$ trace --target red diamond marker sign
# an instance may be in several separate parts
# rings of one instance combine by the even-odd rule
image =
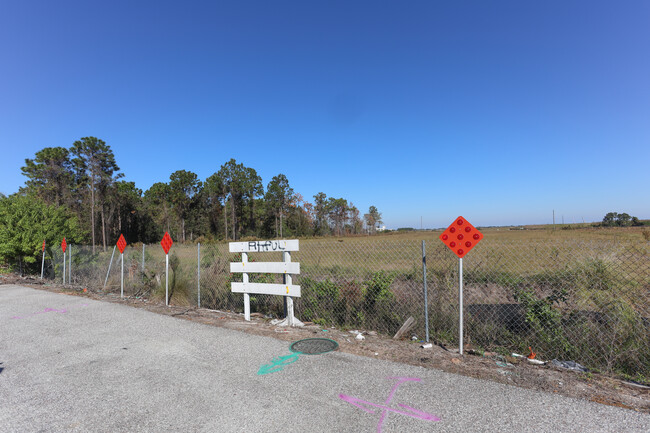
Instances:
[[[161,246],[167,255],[169,251],[173,243],[173,242],[168,232],[166,232],[161,241]]]
[[[118,238],[117,244],[116,244],[121,254],[123,254],[125,248],[127,244],[123,235],[124,234],[121,234],[119,240]]]
[[[459,258],[463,258],[475,245],[483,239],[483,234],[479,231],[471,224],[460,215],[440,236],[440,240],[456,254]]]
[[[61,247],[64,254],[65,252],[67,247],[67,243],[65,238],[63,238],[61,245]]]
[[[46,243],[44,239],[42,247],[42,250],[44,253],[45,249]]]

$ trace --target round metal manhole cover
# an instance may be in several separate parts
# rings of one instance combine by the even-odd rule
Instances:
[[[310,338],[301,340],[291,343],[290,350],[293,352],[299,352],[303,354],[310,355],[322,354],[336,350],[339,346],[337,342],[333,340],[324,338]]]

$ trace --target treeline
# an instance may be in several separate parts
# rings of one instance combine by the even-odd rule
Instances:
[[[310,202],[293,190],[284,174],[275,175],[265,186],[256,170],[230,159],[204,181],[191,171],[179,170],[171,174],[167,183],[157,182],[144,192],[132,182],[124,181],[111,147],[96,137],[85,137],[74,142],[70,148],[48,147],[36,152],[34,159],[26,159],[22,172],[28,179],[17,195],[35,198],[48,205],[65,208],[76,217],[88,244],[106,246],[115,242],[121,232],[129,243],[140,242],[150,243],[160,241],[161,234],[168,231],[175,241],[190,241],[199,239],[222,240],[235,240],[247,237],[268,238],[272,237],[341,236],[374,232],[381,222],[381,213],[372,205],[364,215],[348,199],[329,197],[321,191]]]
[[[608,212],[604,217],[602,221],[601,226],[608,227],[621,227],[638,226],[642,226],[645,224],[635,216],[631,216],[626,213]]]

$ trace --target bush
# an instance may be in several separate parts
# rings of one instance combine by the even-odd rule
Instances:
[[[566,301],[567,293],[565,289],[553,290],[552,294],[544,298],[539,298],[531,288],[524,288],[515,290],[515,299],[520,303],[524,310],[525,317],[525,321],[528,326],[528,337],[529,345],[540,347],[543,349],[547,357],[551,356],[564,358],[565,353],[571,352],[571,345],[564,333],[562,322],[562,312],[555,306],[560,303]]]

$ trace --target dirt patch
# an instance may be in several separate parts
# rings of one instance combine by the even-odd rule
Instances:
[[[494,354],[479,354],[466,346],[467,353],[461,357],[455,349],[434,343],[431,349],[423,349],[420,342],[410,341],[396,341],[389,337],[361,330],[364,340],[356,340],[356,334],[349,331],[308,324],[303,328],[290,328],[273,326],[269,318],[255,313],[249,323],[245,321],[241,313],[174,306],[167,307],[163,304],[141,298],[119,298],[119,294],[96,291],[91,289],[64,287],[60,285],[42,284],[38,279],[10,276],[0,276],[0,284],[16,284],[61,293],[128,305],[150,311],[200,323],[266,336],[289,342],[312,337],[323,337],[332,339],[338,342],[341,350],[348,353],[429,368],[434,368],[448,372],[501,383],[578,398],[646,413],[650,413],[650,388],[597,373],[582,373],[563,370],[546,365],[534,365],[523,359],[501,356]]]

